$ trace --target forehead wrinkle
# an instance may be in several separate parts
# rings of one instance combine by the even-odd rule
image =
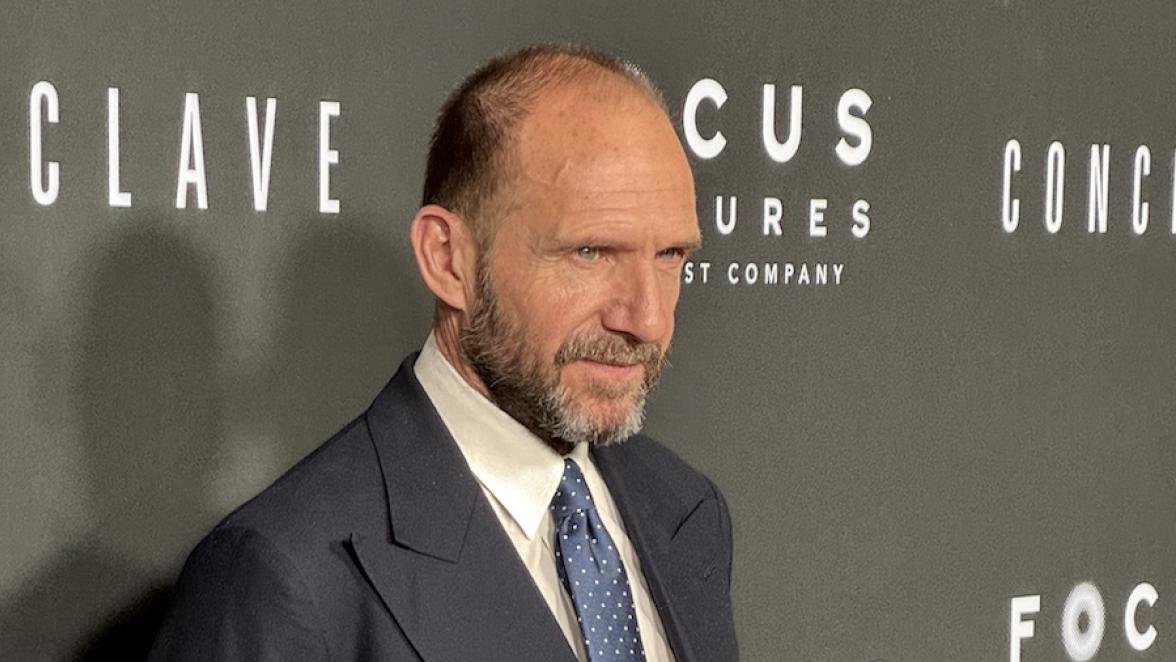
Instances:
[[[537,213],[546,217],[543,225],[582,217],[628,219],[646,215],[681,217],[697,226],[692,174],[671,124],[662,111],[647,100],[630,92],[604,106],[600,99],[582,86],[547,91],[536,101],[520,124],[509,151],[512,163],[506,215]]]
[[[570,193],[575,197],[586,197],[597,194],[639,194],[690,191],[692,183],[684,184],[673,170],[649,159],[631,158],[620,159],[596,155],[587,159],[565,158],[553,167],[547,169],[535,164],[520,169],[520,181],[545,189],[556,189]]]
[[[678,217],[690,224],[694,235],[698,232],[692,182],[676,181],[670,173],[650,172],[649,176],[600,178],[589,175],[566,159],[556,169],[536,172],[532,169],[523,172],[512,211],[522,211],[529,208],[549,216],[547,222],[571,230],[567,225],[595,225],[596,220],[602,223],[631,224],[634,220],[651,215],[663,218]]]

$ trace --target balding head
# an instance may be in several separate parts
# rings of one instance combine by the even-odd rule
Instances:
[[[575,46],[544,45],[528,47],[491,60],[464,80],[445,102],[433,133],[429,150],[422,204],[436,204],[461,216],[482,246],[486,247],[501,213],[501,191],[516,173],[517,161],[516,147],[520,124],[534,109],[537,100],[546,92],[563,88],[574,88],[587,95],[619,99],[631,97],[654,107],[665,115],[665,104],[662,96],[640,69],[630,63],[610,55]]]
[[[610,443],[626,438],[640,428],[646,394],[657,380],[670,343],[683,263],[700,242],[690,165],[656,91],[636,68],[612,57],[577,49],[544,47],[524,50],[490,62],[465,81],[445,105],[430,150],[424,205],[416,214],[410,233],[421,276],[438,299],[434,328],[438,348],[466,382],[561,453],[577,443]]]

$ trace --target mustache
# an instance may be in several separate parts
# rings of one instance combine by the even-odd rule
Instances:
[[[590,360],[602,363],[621,365],[641,364],[650,371],[659,372],[666,362],[666,353],[655,343],[632,341],[617,335],[609,334],[592,337],[577,338],[567,342],[561,346],[556,355],[556,366],[562,366],[577,360]]]

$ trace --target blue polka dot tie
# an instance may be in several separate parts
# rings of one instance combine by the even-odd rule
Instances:
[[[631,662],[645,659],[638,628],[632,596],[624,567],[611,537],[601,521],[581,470],[573,460],[565,459],[563,476],[552,501],[551,508],[556,531],[555,550],[557,571],[574,604],[588,657],[591,662]]]

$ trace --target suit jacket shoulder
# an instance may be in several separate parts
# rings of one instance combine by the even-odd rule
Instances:
[[[615,500],[637,552],[678,660],[738,660],[738,650],[730,600],[733,561],[731,517],[725,500],[715,484],[659,442],[639,434],[620,444],[593,449],[593,454]]]
[[[170,613],[156,638],[150,660],[289,660],[364,659],[360,650],[346,643],[363,641],[356,624],[379,617],[380,604],[364,593],[345,543],[353,531],[388,529],[382,478],[365,420],[362,415],[284,474],[269,487],[223,519],[192,551],[177,582]]]
[[[595,457],[614,454],[620,456],[626,462],[639,464],[642,472],[661,481],[681,498],[687,500],[697,497],[714,496],[718,494],[718,489],[708,477],[688,464],[669,448],[653,438],[639,433],[622,443],[597,449],[593,451]]]
[[[192,552],[177,583],[174,603],[152,649],[151,660],[468,660],[526,662],[575,662],[567,643],[449,434],[413,374],[411,355],[367,411],[225,519]],[[737,659],[729,602],[730,526],[725,504],[712,483],[654,440],[638,436],[622,444],[592,451],[629,530],[679,662]]]
[[[361,415],[297,463],[263,491],[228,515],[216,528],[240,528],[254,530],[292,553],[310,549],[321,539],[343,539],[358,527],[367,529],[386,523],[387,514],[382,507],[384,490],[382,477],[365,416]]]

